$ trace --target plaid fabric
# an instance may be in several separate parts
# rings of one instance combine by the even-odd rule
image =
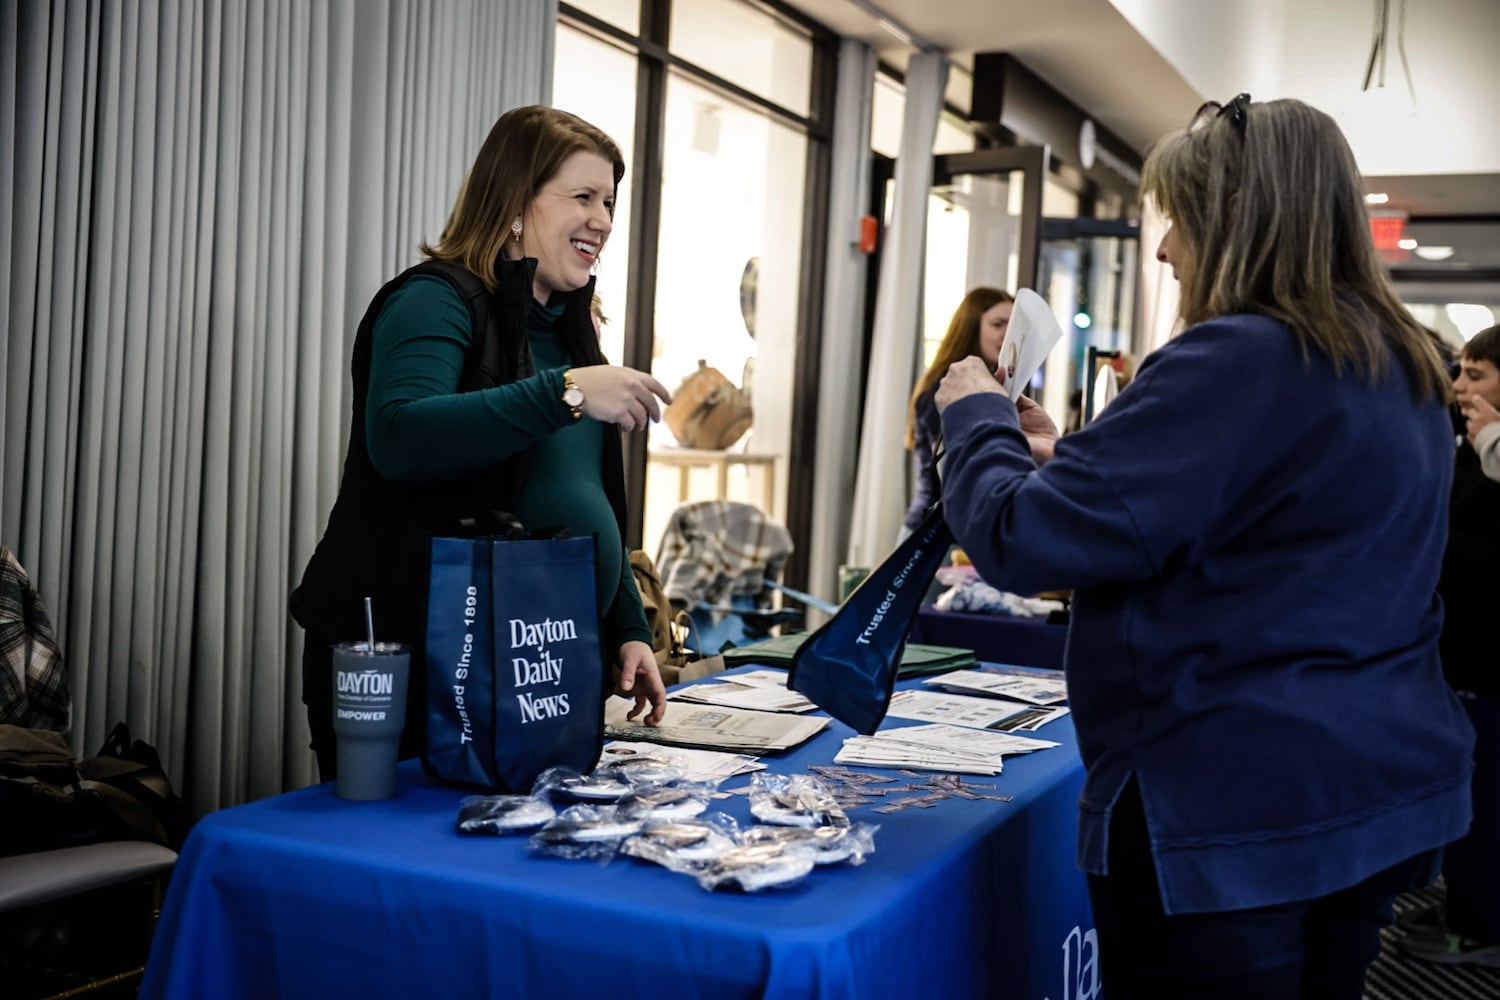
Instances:
[[[767,606],[770,594],[763,581],[768,578],[779,582],[786,561],[793,549],[790,533],[753,505],[721,500],[684,504],[673,513],[663,537],[655,562],[669,600],[690,610],[703,605],[728,606],[735,594],[754,595],[758,606]]]
[[[50,621],[37,593],[23,568],[8,549],[0,546],[0,723],[66,733],[69,722],[71,698],[61,654],[55,642]]]

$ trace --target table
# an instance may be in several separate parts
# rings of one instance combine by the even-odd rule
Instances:
[[[1068,626],[1062,624],[1049,624],[1043,619],[1031,619],[1003,614],[983,614],[941,611],[931,604],[920,609],[910,637],[912,642],[972,649],[981,660],[1008,664],[1056,669],[1063,669]]]
[[[664,466],[675,466],[678,470],[678,504],[690,501],[690,478],[692,469],[696,467],[709,468],[715,472],[716,499],[729,499],[728,470],[731,465],[758,466],[764,470],[763,485],[760,510],[772,517],[776,509],[776,455],[673,447],[649,449],[649,461]]]
[[[1014,797],[1010,802],[954,799],[884,815],[865,805],[850,817],[881,825],[864,865],[819,867],[797,888],[757,894],[708,893],[687,877],[623,857],[608,864],[527,856],[524,838],[462,838],[452,831],[461,792],[427,782],[413,761],[403,765],[397,798],[379,803],[344,803],[327,783],[211,814],[197,823],[178,861],[139,996],[153,998],[602,997],[649,1000],[763,998],[1005,997],[1020,1000],[1071,1000],[1097,994],[1097,960],[1085,881],[1074,865],[1075,811],[1083,774],[1069,718],[1039,732],[1064,746],[1008,761],[1000,777],[968,779]],[[780,758],[764,758],[774,772],[797,772],[830,761],[850,729],[832,721],[829,730]],[[723,810],[747,822],[748,802],[732,795]]]

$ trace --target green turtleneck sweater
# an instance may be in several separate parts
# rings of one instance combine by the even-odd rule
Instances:
[[[528,475],[513,512],[530,530],[561,526],[574,536],[596,535],[598,598],[607,634],[620,643],[633,639],[652,642],[612,507],[600,479],[604,433],[616,432],[587,417],[575,421],[561,399],[564,372],[572,364],[553,332],[563,307],[533,304],[527,320],[527,334],[537,374],[506,385],[465,393],[455,392],[471,340],[468,310],[452,287],[441,278],[419,275],[408,281],[388,299],[375,322],[366,416],[367,446],[372,463],[381,476],[397,481],[453,477],[477,471],[528,448],[532,449]]]

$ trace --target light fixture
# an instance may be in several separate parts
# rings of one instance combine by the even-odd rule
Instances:
[[[1090,315],[1084,311],[1078,311],[1073,318],[1074,325],[1081,330],[1087,329],[1091,326],[1092,322]]]
[[[1365,201],[1367,205],[1383,205],[1389,202],[1389,194],[1382,192],[1373,192],[1365,194]]]
[[[1408,237],[1397,240],[1397,248],[1409,251],[1417,249],[1418,245],[1418,240]]]
[[[1375,0],[1375,23],[1371,49],[1360,92],[1370,92],[1371,80],[1375,75],[1377,64],[1379,68],[1377,88],[1386,87],[1385,74],[1389,26],[1390,0]],[[1404,46],[1406,9],[1406,0],[1400,0],[1397,34],[1397,47],[1411,100],[1414,105],[1416,98],[1411,73]]]
[[[1423,245],[1415,248],[1415,255],[1427,261],[1437,262],[1447,260],[1455,254],[1455,248],[1451,246]]]

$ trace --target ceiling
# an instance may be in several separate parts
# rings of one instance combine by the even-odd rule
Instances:
[[[1164,56],[1146,40],[1109,0],[786,0],[792,6],[841,35],[871,43],[884,63],[903,71],[910,55],[925,46],[942,51],[963,71],[972,67],[975,52],[1007,51],[1125,141],[1144,153],[1158,137],[1182,125],[1204,98]],[[1500,173],[1443,174],[1423,173],[1367,178],[1368,190],[1388,193],[1387,209],[1415,216],[1500,216]],[[969,107],[970,76],[962,71],[950,74],[948,101],[962,108]],[[897,37],[902,30],[915,38],[911,45]],[[894,31],[881,25],[882,17],[893,23]]]

